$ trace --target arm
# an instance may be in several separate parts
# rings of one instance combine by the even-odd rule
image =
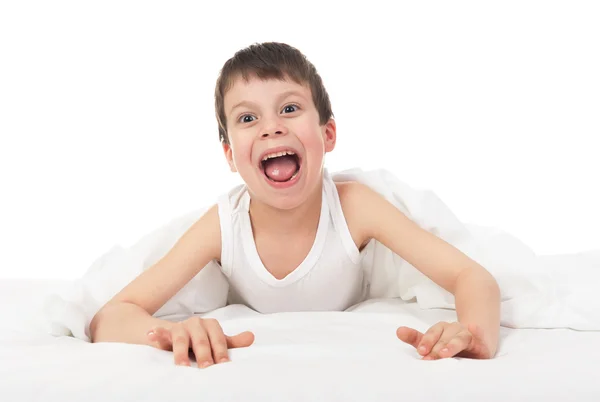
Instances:
[[[461,273],[457,279],[454,293],[458,321],[466,327],[470,325],[478,325],[482,330],[484,339],[492,358],[496,353],[498,345],[500,322],[500,290],[497,283],[490,273],[481,267],[477,269],[468,269]]]
[[[366,186],[359,183],[347,183],[347,188],[339,194],[344,197],[345,210],[357,229],[359,238],[369,239],[374,238],[404,259],[441,287],[452,293],[455,297],[458,320],[466,329],[471,324],[477,325],[483,332],[486,344],[493,357],[497,347],[500,323],[500,292],[496,281],[486,269],[447,242],[420,227],[412,221],[397,208],[380,195]]]
[[[90,324],[90,336],[92,342],[116,342],[134,344],[152,345],[152,341],[148,338],[147,333],[151,328],[162,327],[171,329],[173,324],[172,322],[154,317],[150,315],[142,308],[134,304],[125,302],[113,302],[107,304],[95,315]]]
[[[215,205],[187,230],[168,253],[154,265],[143,272],[102,307],[90,322],[91,342],[107,341],[142,344],[149,344],[145,333],[159,324],[168,329],[172,323],[151,316],[196,275],[205,266],[213,259],[220,259],[221,239],[217,206]]]

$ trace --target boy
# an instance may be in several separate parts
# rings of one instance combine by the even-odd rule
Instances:
[[[161,260],[140,275],[100,309],[90,324],[92,342],[109,341],[144,344],[174,352],[175,364],[190,365],[188,354],[191,348],[200,368],[228,360],[228,348],[250,346],[255,338],[251,332],[226,337],[217,320],[194,317],[175,324],[151,316],[213,259],[219,263],[230,284],[230,303],[242,303],[262,313],[282,311],[344,310],[363,300],[365,284],[360,267],[360,252],[370,240],[379,241],[442,287],[455,295],[458,322],[436,324],[424,334],[407,327],[399,327],[396,336],[417,349],[423,359],[430,360],[455,356],[493,358],[498,342],[500,306],[499,288],[495,280],[485,269],[449,244],[418,226],[380,195],[364,185],[354,182],[333,182],[324,166],[324,155],[335,148],[336,128],[328,95],[315,68],[297,49],[282,43],[262,43],[238,51],[223,67],[216,85],[215,102],[220,138],[226,159],[232,172],[238,172],[245,183],[224,195],[187,231]]]

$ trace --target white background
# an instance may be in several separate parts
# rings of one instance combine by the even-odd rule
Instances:
[[[413,2],[391,6],[372,0],[354,3],[296,1],[194,2],[147,1],[51,2],[3,1],[0,6],[0,277],[75,278],[114,244],[130,245],[146,233],[176,217],[214,202],[218,195],[240,181],[228,171],[218,139],[213,100],[215,80],[223,63],[238,49],[260,41],[283,41],[300,49],[316,65],[330,94],[338,128],[338,146],[325,162],[331,171],[355,167],[389,169],[412,186],[433,189],[462,221],[498,227],[518,237],[539,254],[567,253],[600,248],[600,163],[598,141],[600,130],[600,10],[594,1]]]

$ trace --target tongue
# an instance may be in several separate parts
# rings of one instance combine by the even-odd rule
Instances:
[[[283,182],[289,180],[296,172],[298,168],[295,157],[288,155],[283,156],[269,159],[264,162],[264,170],[267,177],[274,181]]]

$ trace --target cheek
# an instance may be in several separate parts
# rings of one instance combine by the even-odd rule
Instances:
[[[251,159],[252,143],[248,142],[241,141],[237,140],[233,145],[232,150],[233,150],[232,157],[233,161],[239,170],[239,167],[243,169],[245,166],[251,164]]]
[[[306,148],[312,151],[322,151],[324,148],[323,133],[320,127],[315,127],[313,126],[308,129],[303,131],[303,135],[300,139]]]
[[[318,118],[314,116],[308,116],[308,115],[301,120],[294,121],[295,124],[291,127],[290,126],[290,131],[294,132],[302,142],[308,144],[309,142],[312,146],[317,143],[322,142],[322,128],[319,124]]]

